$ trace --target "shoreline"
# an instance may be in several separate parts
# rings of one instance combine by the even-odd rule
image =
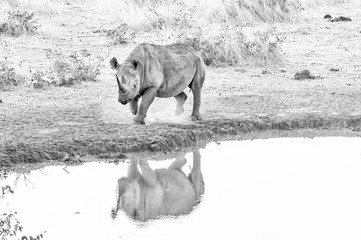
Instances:
[[[86,137],[81,139],[74,139],[74,141],[64,142],[51,141],[44,143],[24,143],[19,141],[10,143],[0,149],[0,168],[12,168],[19,164],[49,163],[56,162],[71,164],[82,163],[84,157],[89,158],[93,161],[98,161],[113,159],[119,160],[127,158],[131,156],[135,157],[147,152],[147,156],[156,155],[170,155],[178,151],[186,149],[191,149],[197,145],[205,145],[211,142],[217,141],[254,139],[276,137],[304,137],[327,136],[361,136],[361,116],[329,116],[307,115],[303,117],[286,118],[276,117],[261,117],[244,120],[228,119],[217,119],[197,122],[188,125],[182,124],[167,124],[163,123],[151,125],[145,132],[141,140],[127,136],[117,138],[88,139]],[[165,128],[168,130],[153,137],[159,128]],[[141,126],[144,131],[145,126]]]

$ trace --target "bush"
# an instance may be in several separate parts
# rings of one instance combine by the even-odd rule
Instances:
[[[81,53],[74,52],[68,56],[67,56],[55,50],[46,49],[46,57],[51,61],[52,65],[49,74],[52,82],[58,86],[70,86],[76,84],[78,84],[83,81],[96,81],[98,76],[100,72],[99,68],[104,59],[98,56],[95,62],[93,60],[90,53],[86,50],[79,51]]]
[[[40,25],[34,20],[33,21],[34,13],[23,12],[15,11],[11,11],[13,12],[8,12],[8,17],[6,22],[0,24],[0,34],[4,34],[12,36],[19,36],[23,34],[31,34],[35,33]]]
[[[176,39],[180,42],[188,43],[200,53],[206,65],[221,66],[231,66],[242,65],[250,63],[256,63],[261,65],[278,62],[283,58],[281,51],[281,44],[283,39],[279,37],[273,29],[260,30],[251,34],[245,34],[242,27],[232,27],[225,25],[220,25],[218,28],[210,26],[207,28],[200,28],[193,31],[187,30],[180,32]]]
[[[10,67],[5,63],[0,63],[0,90],[7,91],[12,89],[13,87],[21,85],[24,81],[25,83],[25,78],[15,72],[14,68]]]
[[[37,71],[33,73],[32,73],[30,78],[31,86],[36,89],[45,89],[50,87],[51,86],[55,86],[56,84],[56,82],[51,79],[48,79],[47,76],[47,72]]]
[[[123,23],[118,27],[113,30],[98,30],[93,33],[104,33],[105,35],[113,40],[113,44],[115,45],[120,44],[122,45],[132,43],[134,38],[135,38],[135,32],[130,29],[129,28],[127,24]]]

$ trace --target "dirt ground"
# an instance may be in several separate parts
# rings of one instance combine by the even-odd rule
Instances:
[[[109,59],[114,56],[123,60],[135,45],[121,46],[114,46],[107,37],[94,32],[101,29],[114,29],[117,23],[106,14],[97,8],[75,4],[67,6],[63,13],[57,16],[42,17],[38,20],[42,26],[37,35],[16,38],[2,37],[2,41],[6,41],[8,47],[0,56],[7,56],[8,61],[23,68],[45,69],[50,66],[45,57],[44,49],[54,49],[66,53],[87,48],[95,56],[99,55],[107,59],[101,70],[100,81],[93,83],[89,82],[73,87],[58,87],[45,90],[36,90],[25,86],[9,92],[0,92],[0,147],[0,166],[7,167],[17,163],[31,163],[55,160],[70,162],[80,161],[79,156],[92,155],[98,158],[122,158],[127,154],[144,151],[161,152],[178,150],[184,147],[192,147],[195,143],[226,138],[230,136],[240,138],[258,131],[269,130],[284,130],[321,129],[327,132],[342,130],[344,135],[359,135],[361,125],[361,15],[351,8],[340,8],[330,12],[311,15],[297,23],[275,24],[275,29],[286,39],[282,45],[284,61],[277,64],[265,66],[248,66],[229,68],[206,68],[207,74],[203,91],[201,112],[203,117],[202,121],[192,122],[188,119],[192,108],[192,94],[187,91],[188,99],[185,105],[185,113],[178,117],[172,117],[175,106],[175,99],[157,99],[152,105],[146,120],[146,125],[138,126],[132,124],[133,116],[127,107],[117,103],[117,88],[113,73],[108,64]],[[293,79],[294,74],[303,69],[307,69],[318,78],[300,81]],[[328,22],[322,18],[327,13],[335,16],[344,15],[351,17],[352,22]],[[331,71],[332,67],[340,71]]]

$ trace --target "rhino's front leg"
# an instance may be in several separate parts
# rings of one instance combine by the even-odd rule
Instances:
[[[139,107],[137,115],[134,119],[134,123],[137,124],[145,124],[144,120],[146,116],[146,114],[151,103],[154,101],[156,94],[157,89],[153,87],[152,87],[145,89],[142,95],[142,99]]]
[[[156,185],[157,182],[156,175],[152,169],[150,167],[147,161],[148,160],[141,159],[137,161],[139,162],[138,163],[142,173],[142,176],[144,180],[149,186],[153,186]]]
[[[130,110],[133,115],[136,115],[138,110],[138,99],[135,99],[131,101],[129,107]]]
[[[131,160],[128,166],[128,173],[127,178],[131,180],[138,179],[141,175],[138,169],[137,162],[136,160]]]

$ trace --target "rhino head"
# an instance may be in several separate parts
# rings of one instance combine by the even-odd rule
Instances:
[[[160,215],[163,195],[161,188],[159,185],[152,186],[142,183],[142,180],[138,179],[133,179],[133,177],[124,177],[118,180],[117,189],[117,201],[116,208],[112,209],[112,219],[116,218],[117,212],[122,208],[126,214],[135,220],[146,221],[147,219],[151,219],[155,218]]]
[[[118,102],[124,105],[128,103],[138,96],[140,87],[140,76],[138,71],[139,65],[140,65],[138,61],[134,60],[120,64],[118,63],[117,59],[113,57],[110,61],[111,68],[117,71],[115,75],[118,87]]]

